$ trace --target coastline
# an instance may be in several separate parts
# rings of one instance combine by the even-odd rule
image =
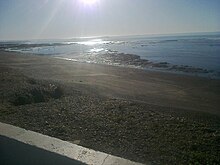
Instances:
[[[159,163],[173,163],[177,162],[188,163],[196,161],[201,162],[202,156],[206,155],[205,163],[210,162],[219,162],[217,146],[220,135],[219,121],[220,117],[219,105],[220,99],[220,80],[209,79],[205,78],[143,70],[139,69],[119,67],[101,64],[92,64],[75,62],[52,58],[27,55],[0,51],[1,83],[2,94],[1,97],[1,110],[0,121],[16,125],[76,143],[77,142],[81,145],[127,158],[144,163],[149,160],[156,164]],[[23,95],[27,96],[22,101],[18,99]],[[210,141],[205,140],[208,136]]]
[[[102,54],[104,53],[92,53],[84,55],[76,55],[73,57],[68,57],[68,55],[56,54],[52,55],[30,53],[19,51],[15,51],[7,50],[0,48],[0,51],[12,53],[31,55],[44,56],[48,56],[53,57],[59,59],[75,62],[87,63],[92,64],[101,64],[120,67],[130,68],[141,69],[149,71],[163,72],[168,73],[182,75],[201,77],[212,79],[220,79],[220,72],[219,72],[215,70],[198,67],[187,65],[182,65],[172,64],[165,61],[159,62],[154,62],[135,54],[120,53],[116,51],[113,51],[109,50],[109,52]],[[38,45],[32,45],[32,47],[36,47],[41,45],[36,44]],[[63,44],[58,44],[59,46]],[[55,46],[57,46],[56,43]]]
[[[143,59],[138,55],[133,54],[129,54],[114,52],[102,54],[97,53],[93,54],[88,54],[85,56],[77,56],[73,58],[69,58],[60,56],[55,57],[55,58],[62,59],[75,62],[82,62],[87,63],[102,64],[116,66],[128,68],[134,68],[139,69],[156,71],[163,72],[179,74],[191,76],[195,76],[208,78],[213,79],[220,79],[220,73],[216,71],[206,69],[199,67],[195,67],[187,65],[174,65],[167,62],[166,61],[162,62],[153,62],[149,60],[145,59]]]
[[[214,35],[211,32],[210,34],[190,35],[152,36],[138,36],[116,37],[81,38],[63,39],[35,40],[23,41],[0,42],[0,50],[17,53],[17,52],[42,56],[49,56],[74,61],[86,63],[104,64],[116,66],[133,68],[156,71],[193,76],[203,77],[211,79],[220,79],[219,57],[218,55],[220,50],[218,46],[219,42],[219,35],[218,33]]]

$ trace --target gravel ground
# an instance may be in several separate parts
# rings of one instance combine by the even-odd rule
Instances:
[[[5,67],[0,67],[0,86],[1,90],[0,105],[0,121],[18,126],[75,143],[80,145],[109,153],[143,163],[150,161],[154,164],[220,164],[220,117],[206,113],[199,113],[181,109],[155,105],[142,102],[116,98],[112,97],[101,97],[93,93],[86,93],[67,83],[65,84],[57,81],[33,79],[24,75],[17,70]]]

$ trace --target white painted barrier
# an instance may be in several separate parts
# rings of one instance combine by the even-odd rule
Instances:
[[[72,160],[76,160],[78,162],[82,162],[82,164],[97,165],[141,165],[141,163],[132,162],[132,161],[101,152],[90,149],[74,144],[55,138],[51,137],[38,133],[14,126],[0,122],[0,135],[7,138],[12,139],[13,139],[24,144],[30,145],[35,147],[41,149],[48,151],[57,155],[63,156],[67,158]],[[1,150],[1,152],[5,152],[2,149]]]

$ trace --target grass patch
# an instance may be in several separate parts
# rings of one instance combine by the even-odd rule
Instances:
[[[17,92],[15,94],[12,100],[11,101],[12,104],[16,106],[30,104],[35,103],[46,102],[50,100],[51,99],[58,99],[62,97],[63,93],[64,93],[62,88],[59,86],[49,84],[48,86],[41,86],[33,87],[30,89],[24,89]]]

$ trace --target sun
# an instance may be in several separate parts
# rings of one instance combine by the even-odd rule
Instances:
[[[84,4],[89,5],[90,5],[94,4],[98,2],[98,0],[81,0]]]

